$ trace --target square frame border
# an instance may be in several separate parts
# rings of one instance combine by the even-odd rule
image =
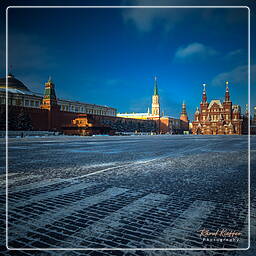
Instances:
[[[206,8],[219,8],[228,9],[246,8],[248,11],[248,77],[248,107],[249,117],[250,117],[250,52],[251,54],[250,43],[251,38],[250,31],[250,8],[247,6],[170,6],[166,5],[160,6],[142,6],[135,6],[133,5],[129,6],[8,6],[6,9],[6,34],[5,32],[6,39],[5,44],[6,42],[6,63],[5,61],[6,67],[6,167],[6,223],[6,248],[11,251],[15,251],[19,250],[24,251],[71,251],[75,250],[86,251],[92,250],[103,251],[113,251],[117,250],[136,251],[136,250],[141,251],[244,251],[250,248],[250,216],[250,188],[251,184],[250,177],[250,118],[248,120],[248,202],[248,246],[245,248],[9,248],[8,243],[8,89],[7,91],[8,85],[8,21],[8,13],[9,9],[20,9],[25,8],[30,9],[49,8],[53,8],[57,9],[62,8],[66,8],[74,9],[78,8],[99,9],[107,8],[120,9],[128,8],[132,9],[139,8],[143,9],[154,8],[158,9],[171,8]]]

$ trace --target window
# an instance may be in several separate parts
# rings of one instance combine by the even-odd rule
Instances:
[[[34,102],[35,101],[31,100],[30,105],[33,106],[34,106]]]
[[[25,100],[25,106],[29,106],[29,100]]]

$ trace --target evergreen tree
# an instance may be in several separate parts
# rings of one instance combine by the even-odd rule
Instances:
[[[27,112],[26,114],[23,109],[22,109],[18,115],[17,116],[17,130],[31,130],[33,129],[32,124],[32,122],[30,117]]]
[[[17,113],[13,108],[9,106],[8,109],[8,130],[17,130]]]

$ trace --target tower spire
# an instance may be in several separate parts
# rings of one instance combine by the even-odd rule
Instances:
[[[226,103],[227,101],[231,101],[230,100],[229,87],[228,86],[229,82],[227,80],[225,83],[226,85],[225,98]]]
[[[205,103],[207,102],[206,87],[206,85],[204,82],[203,87],[203,89],[202,102]]]
[[[152,115],[158,117],[160,117],[160,109],[159,98],[158,89],[157,82],[157,78],[155,75],[154,80],[154,93],[152,97]]]
[[[157,82],[157,78],[155,75],[154,80],[154,95],[158,95],[158,87]]]

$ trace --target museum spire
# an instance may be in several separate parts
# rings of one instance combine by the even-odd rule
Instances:
[[[206,85],[204,82],[203,87],[203,91],[202,98],[202,102],[205,103],[207,102],[206,87]]]
[[[225,97],[225,101],[227,102],[231,101],[230,100],[229,87],[228,86],[229,82],[227,80],[226,82],[226,86]]]

